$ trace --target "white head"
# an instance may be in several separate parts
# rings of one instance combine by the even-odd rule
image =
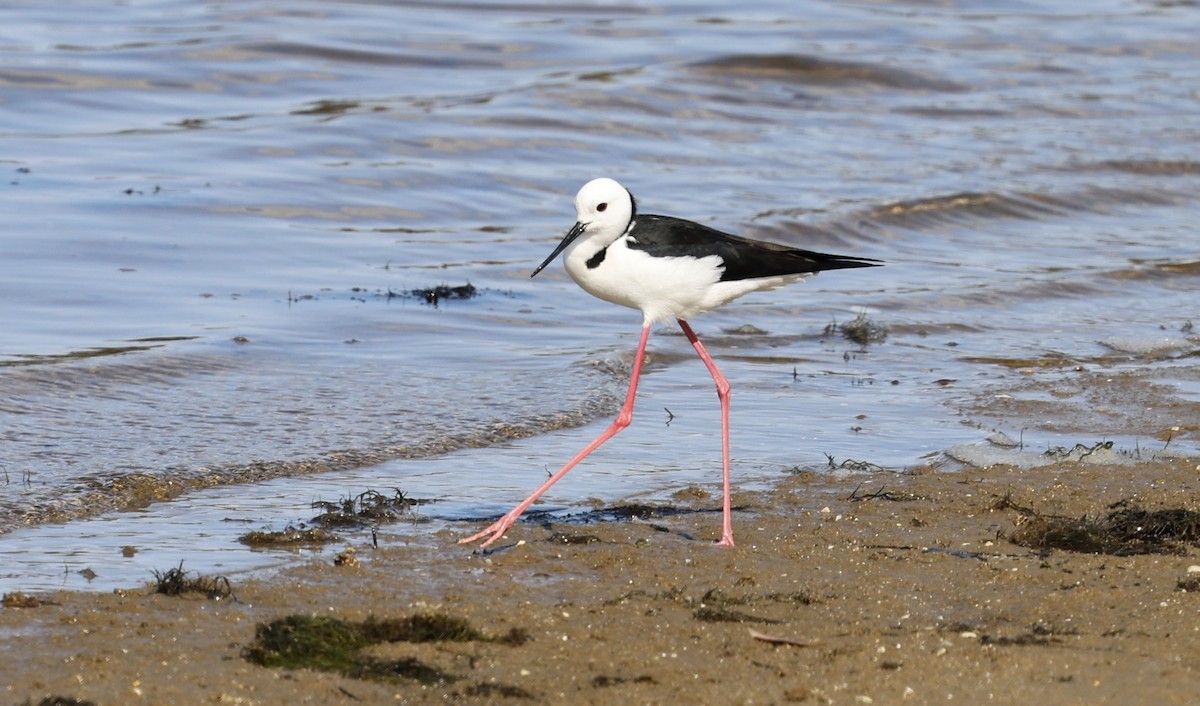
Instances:
[[[576,195],[575,202],[577,221],[546,260],[534,270],[531,276],[535,276],[577,239],[586,234],[587,239],[598,241],[604,248],[625,233],[636,214],[636,203],[630,192],[618,182],[610,178],[597,178],[585,184]]]
[[[597,178],[584,185],[576,195],[575,202],[577,222],[584,224],[585,229],[589,235],[611,241],[624,233],[635,214],[635,202],[629,191],[614,179],[608,178]]]

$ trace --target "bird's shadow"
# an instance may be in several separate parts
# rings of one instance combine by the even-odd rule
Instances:
[[[690,533],[654,522],[655,519],[698,514],[720,514],[720,508],[684,508],[667,505],[652,505],[637,503],[625,503],[589,510],[564,513],[560,510],[535,510],[527,512],[517,525],[539,525],[551,534],[545,540],[553,543],[579,545],[603,542],[598,536],[579,531],[579,526],[609,522],[637,522],[657,532],[675,535],[689,541],[702,541]],[[485,554],[490,554],[518,546],[517,541],[481,550]],[[734,506],[733,511],[745,510],[747,506]]]

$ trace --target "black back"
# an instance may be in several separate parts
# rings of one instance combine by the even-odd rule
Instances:
[[[883,264],[878,260],[820,253],[732,235],[692,221],[659,215],[643,215],[637,217],[633,230],[629,235],[628,248],[641,250],[655,257],[704,257],[714,255],[720,257],[724,265],[720,280],[729,281],[790,274],[814,273],[826,270],[877,266]]]

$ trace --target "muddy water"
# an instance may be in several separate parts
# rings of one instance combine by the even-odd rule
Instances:
[[[1079,13],[1048,3],[975,8],[904,3],[747,3],[719,12],[681,3],[596,6],[465,4],[265,3],[196,6],[170,1],[87,14],[66,6],[7,9],[0,49],[0,201],[0,484],[0,581],[6,589],[56,585],[126,586],[182,559],[199,570],[264,564],[230,540],[240,531],[307,519],[311,500],[391,486],[436,502],[423,512],[440,521],[501,511],[597,433],[621,394],[639,317],[586,296],[555,265],[533,281],[527,276],[572,221],[571,197],[582,182],[605,173],[628,185],[645,211],[677,214],[753,236],[888,261],[884,269],[828,273],[785,291],[751,296],[694,322],[734,384],[734,456],[742,484],[768,483],[796,467],[818,470],[852,460],[891,470],[1008,461],[1035,468],[1040,453],[1107,442],[1124,455],[1194,453],[1199,424],[1196,365],[1200,239],[1194,221],[1199,181],[1195,9],[1182,5],[1106,1]],[[719,451],[711,384],[681,335],[659,331],[635,425],[546,498],[550,507],[665,493],[684,484],[712,485]],[[861,346],[826,328],[864,313],[888,329],[886,340]],[[429,305],[411,290],[470,282],[479,296]],[[75,571],[90,566],[100,576],[89,585]]]

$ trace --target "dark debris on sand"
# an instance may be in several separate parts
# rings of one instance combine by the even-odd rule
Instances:
[[[1200,545],[1200,512],[1179,508],[1144,510],[1126,499],[1112,504],[1104,515],[1073,517],[1041,513],[1031,508],[1016,504],[1009,495],[996,504],[997,509],[1014,509],[1022,513],[1017,527],[1008,537],[1014,544],[1041,551],[1057,549],[1085,553],[1096,553],[1123,556],[1142,554],[1180,554],[1186,552],[1185,544]]]
[[[227,578],[221,576],[213,577],[199,575],[191,576],[184,570],[182,561],[179,566],[162,572],[155,570],[154,574],[156,583],[155,593],[171,596],[179,596],[191,593],[201,594],[210,599],[217,600],[234,597],[231,585]]]
[[[290,669],[312,669],[338,673],[352,678],[379,681],[397,681],[414,680],[424,684],[453,683],[461,677],[412,657],[395,660],[379,658],[363,652],[371,646],[388,643],[488,642],[515,647],[524,644],[529,635],[518,627],[499,637],[488,637],[464,619],[438,613],[420,613],[402,618],[368,618],[361,622],[321,615],[291,615],[257,625],[253,644],[243,650],[243,657],[248,661],[266,667]]]

